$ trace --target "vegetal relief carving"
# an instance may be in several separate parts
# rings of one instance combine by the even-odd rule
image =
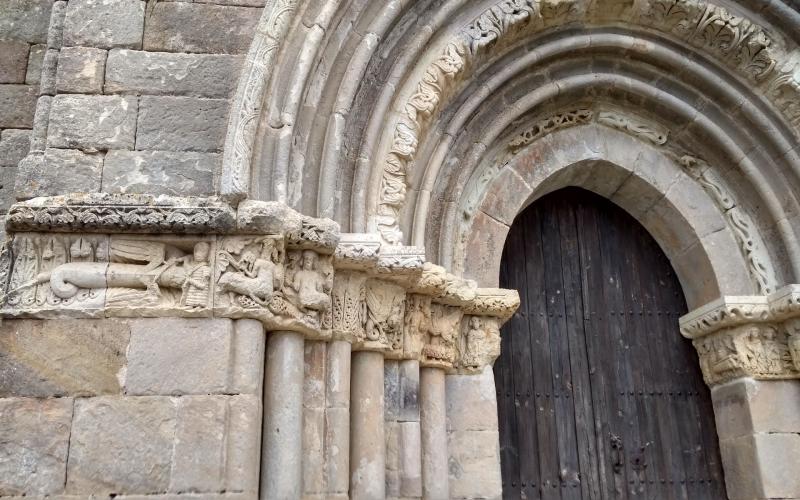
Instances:
[[[424,340],[421,363],[425,366],[441,367],[448,368],[452,366],[456,357],[456,342],[459,333],[461,320],[463,314],[461,308],[440,304],[434,302],[431,306],[431,326]]]
[[[787,335],[771,324],[753,324],[734,328],[695,340],[694,344],[698,352],[705,380],[710,385],[720,384],[741,377],[755,377],[761,379],[773,379],[796,378],[798,374],[787,339]]]
[[[460,337],[459,348],[458,369],[466,371],[478,371],[485,366],[491,366],[500,353],[500,341],[499,320],[494,318],[475,316],[467,316],[462,323],[462,332]]]
[[[3,313],[13,315],[53,308],[80,309],[87,312],[103,307],[105,299],[105,276],[108,258],[108,237],[99,235],[75,235],[28,233],[17,233],[7,242],[2,256],[4,281],[6,292],[3,296]]]
[[[665,145],[668,139],[668,130],[665,128],[637,117],[629,113],[622,113],[611,110],[602,110],[597,115],[597,122],[625,132],[656,145]]]
[[[786,330],[788,347],[794,368],[798,372],[800,372],[800,318],[793,318],[784,324]]]
[[[336,271],[332,295],[332,327],[334,339],[353,342],[364,339],[364,329],[366,318],[366,285],[367,275],[361,272],[345,271]]]
[[[399,286],[376,280],[371,280],[367,282],[365,290],[366,316],[363,339],[361,339],[361,347],[366,349],[389,350],[397,356],[402,355],[403,341],[403,329],[405,310],[405,289]]]

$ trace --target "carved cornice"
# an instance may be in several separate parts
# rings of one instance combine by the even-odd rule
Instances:
[[[233,231],[236,226],[234,210],[227,204],[213,198],[179,198],[163,196],[112,194],[98,193],[36,198],[12,205],[6,217],[6,230],[12,231],[87,232],[110,233],[223,233]]]

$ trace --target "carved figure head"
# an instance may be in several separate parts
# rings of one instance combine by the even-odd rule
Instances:
[[[471,331],[475,331],[480,330],[482,325],[481,324],[480,318],[476,316],[474,316],[470,318],[469,327]]]
[[[308,250],[304,250],[302,256],[302,268],[305,270],[314,270],[317,256],[314,251]]]
[[[199,242],[194,246],[193,255],[195,262],[207,262],[210,251],[210,245],[206,242]]]

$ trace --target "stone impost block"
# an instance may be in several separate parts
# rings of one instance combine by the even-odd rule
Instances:
[[[221,155],[216,153],[155,151],[135,151],[113,150],[106,155],[103,172],[103,191],[113,193],[145,193],[154,195],[195,196],[209,195],[214,193],[215,175],[221,165]]]
[[[132,395],[172,395],[229,393],[233,385],[231,381],[235,372],[236,354],[233,350],[233,321],[228,319],[182,318],[150,318],[131,321],[131,339],[128,351],[128,365],[125,392]],[[246,383],[239,382],[240,386],[257,387],[255,379],[261,372],[259,367],[254,370],[251,381]],[[260,339],[253,339],[255,349],[263,349]]]
[[[712,388],[711,392],[716,420],[717,433],[722,440],[731,439],[756,433],[800,433],[800,421],[797,417],[800,413],[800,382],[793,380],[759,381],[748,378],[743,378]]]
[[[48,145],[52,147],[90,150],[97,149],[133,149],[135,132],[137,109],[137,101],[135,97],[75,95],[58,95],[53,98],[48,129]]]
[[[499,435],[497,431],[456,431],[448,434],[449,467],[449,486],[450,498],[476,498],[497,499],[501,498],[502,487],[500,467],[499,444]]]
[[[222,55],[179,54],[125,50],[111,50],[106,65],[105,93],[135,93],[155,95],[173,95],[207,97],[213,98],[228,97],[236,87],[242,60],[240,56]]]
[[[53,0],[3,0],[2,5],[2,15],[0,15],[0,39],[15,39],[31,43],[46,43],[51,11],[53,4]]]
[[[15,83],[25,83],[25,79],[29,49],[29,44],[23,41],[9,40],[0,40],[0,84]]]
[[[61,320],[53,319],[44,321],[34,320],[5,320],[0,328],[0,397],[19,396],[45,397],[62,396],[81,396],[120,393],[125,374],[125,354],[129,339],[129,327],[124,321],[110,320]]]
[[[60,50],[56,78],[56,88],[57,92],[70,93],[97,94],[102,93],[102,89],[107,51],[100,49],[88,47],[66,47]]]
[[[0,132],[0,167],[15,167],[28,153],[30,146],[30,130],[18,129],[8,129]]]
[[[36,156],[30,155],[20,162],[15,188],[18,197],[25,198],[37,196],[49,196],[67,193],[80,192],[98,192],[100,187],[103,157],[99,154],[88,154],[75,150],[49,148],[44,152],[43,161],[36,161]]]
[[[33,119],[36,107],[37,91],[37,87],[33,85],[11,84],[6,85],[0,85],[0,129],[5,128],[31,128],[33,124]]]
[[[143,30],[144,24],[145,2],[140,0],[69,0],[64,23],[63,44],[69,46],[81,45],[108,49],[116,47],[133,48],[141,48]]]
[[[494,430],[498,428],[494,379],[491,367],[486,367],[480,375],[447,375],[446,380],[446,410],[448,431]]]
[[[156,4],[148,20],[144,34],[144,49],[150,51],[216,53],[246,53],[252,40],[262,10],[244,7],[176,2],[163,2]],[[206,29],[209,26],[215,26],[213,30]]]
[[[207,151],[212,152],[222,150],[227,119],[229,104],[227,100],[183,97],[157,97],[148,96],[140,98],[136,143],[136,149],[147,150]]]
[[[19,398],[0,399],[0,479],[0,495],[37,495],[54,494],[63,492],[73,407],[73,400],[69,398],[43,400]],[[0,388],[4,379],[0,378]]]
[[[173,398],[161,397],[99,397],[76,400],[71,438],[66,489],[69,494],[138,493],[154,493],[165,492],[169,486],[172,454],[176,435],[176,402]]]
[[[725,473],[726,489],[731,500],[774,499],[791,499],[800,498],[800,435],[796,434],[774,433],[776,434],[759,434],[720,441],[720,447]]]
[[[31,85],[35,85],[39,83],[44,55],[46,51],[46,45],[42,44],[38,44],[30,47],[28,58],[25,81],[26,84]]]

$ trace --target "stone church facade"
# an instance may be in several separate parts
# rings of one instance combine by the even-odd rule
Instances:
[[[501,353],[501,328],[520,308],[519,291],[500,288],[499,273],[506,237],[518,214],[544,195],[572,185],[600,194],[630,214],[653,236],[676,272],[690,312],[680,318],[680,333],[694,344],[710,395],[728,497],[735,500],[800,499],[800,6],[793,0],[1,0],[0,5],[0,173],[5,232],[0,261],[0,498],[228,499],[501,498],[503,493],[498,393],[492,366]]]

